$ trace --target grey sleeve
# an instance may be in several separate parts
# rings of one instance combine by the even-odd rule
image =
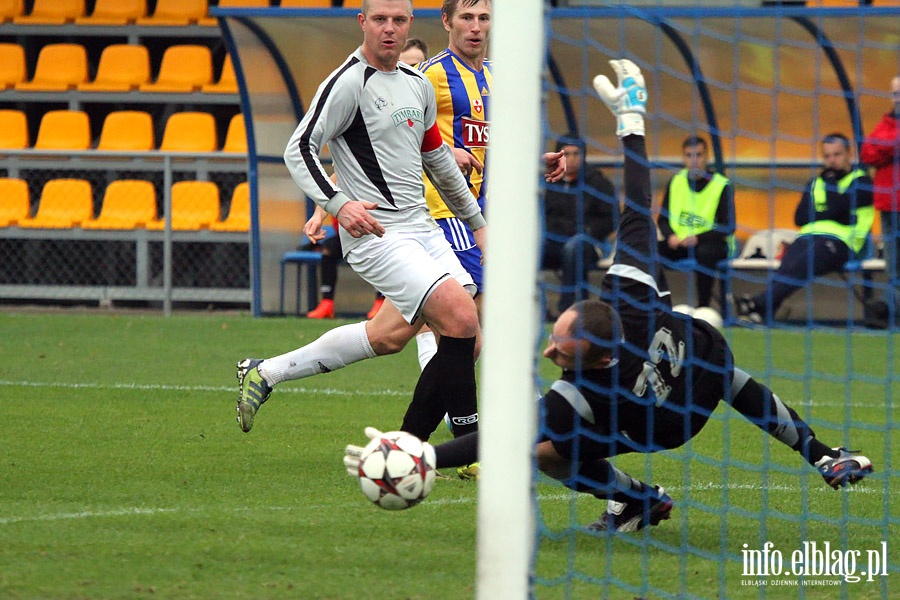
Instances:
[[[457,164],[452,151],[446,143],[442,143],[437,149],[422,154],[423,166],[426,174],[432,182],[449,209],[460,219],[466,222],[473,231],[487,225],[474,196],[468,189],[468,185]]]

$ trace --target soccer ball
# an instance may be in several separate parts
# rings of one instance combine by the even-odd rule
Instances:
[[[396,431],[384,433],[379,437],[372,439],[362,451],[359,466],[359,482],[364,495],[371,501],[380,507],[389,510],[399,510],[413,507],[429,495],[434,484],[436,463],[434,449],[412,434]]]
[[[694,315],[695,309],[691,306],[687,304],[680,304],[672,307],[672,311],[676,313],[681,313],[690,316]]]
[[[720,331],[723,329],[723,318],[715,309],[708,307],[701,307],[694,310],[693,317],[704,321],[711,325],[715,328]]]

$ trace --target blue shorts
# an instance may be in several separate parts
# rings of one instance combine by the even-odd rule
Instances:
[[[472,277],[479,293],[483,293],[483,281],[482,252],[475,244],[473,233],[467,224],[454,217],[436,220],[443,231],[445,237],[450,244],[463,267]]]

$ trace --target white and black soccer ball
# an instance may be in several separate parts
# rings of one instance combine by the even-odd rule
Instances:
[[[389,510],[401,510],[414,506],[426,498],[431,491],[435,480],[435,454],[432,446],[424,443],[411,433],[393,431],[385,433],[369,442],[362,452],[359,465],[359,480],[361,489],[367,498],[380,507]]]

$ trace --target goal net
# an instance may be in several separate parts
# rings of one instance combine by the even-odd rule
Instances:
[[[866,327],[866,303],[893,286],[884,269],[879,215],[854,264],[804,284],[760,325],[737,320],[730,298],[769,291],[781,251],[798,229],[792,217],[805,187],[822,170],[821,139],[836,131],[847,136],[855,160],[862,139],[891,107],[890,80],[898,74],[899,7],[845,3],[709,3],[635,2],[628,5],[580,2],[531,13],[532,4],[496,1],[491,55],[496,63],[490,186],[492,231],[488,281],[482,397],[484,476],[480,493],[479,598],[487,598],[506,585],[524,585],[534,598],[890,598],[898,593],[889,574],[897,571],[898,420],[893,408],[897,354],[893,334]],[[723,317],[737,365],[774,390],[829,444],[862,450],[873,462],[876,472],[855,488],[835,492],[799,457],[722,403],[698,437],[674,451],[620,456],[611,462],[638,479],[663,485],[676,502],[670,521],[629,534],[595,533],[586,528],[606,509],[606,502],[565,489],[540,474],[521,455],[533,441],[511,433],[517,413],[528,436],[530,386],[508,388],[516,375],[546,390],[559,374],[557,368],[536,357],[561,292],[595,298],[604,272],[604,257],[573,285],[562,280],[557,267],[541,269],[541,256],[528,252],[530,200],[552,186],[522,181],[521,173],[535,168],[534,156],[572,133],[583,142],[586,171],[600,169],[615,186],[617,202],[622,200],[622,156],[612,119],[590,84],[599,72],[613,77],[607,60],[627,57],[643,68],[648,88],[647,143],[656,204],[673,175],[683,167],[682,141],[695,134],[707,140],[710,168],[728,177],[734,188],[736,250],[731,262],[711,272],[717,283],[711,306]],[[528,46],[539,42],[526,26],[543,26],[546,57],[540,76],[543,91],[540,116],[530,113]],[[686,262],[668,271],[674,304],[696,305],[697,264]],[[533,518],[534,525],[513,533],[513,541],[534,547],[530,554],[491,538],[509,535],[509,522],[496,518],[503,506]],[[538,275],[522,293],[512,275],[532,269]],[[544,132],[533,152],[520,132]],[[592,239],[595,246],[608,254],[615,240]],[[583,176],[576,185],[578,202],[586,201]],[[532,481],[529,503],[516,497]],[[536,280],[540,309],[530,306]],[[518,478],[520,468],[533,469],[527,481]],[[543,222],[537,225],[543,240],[549,235]]]

